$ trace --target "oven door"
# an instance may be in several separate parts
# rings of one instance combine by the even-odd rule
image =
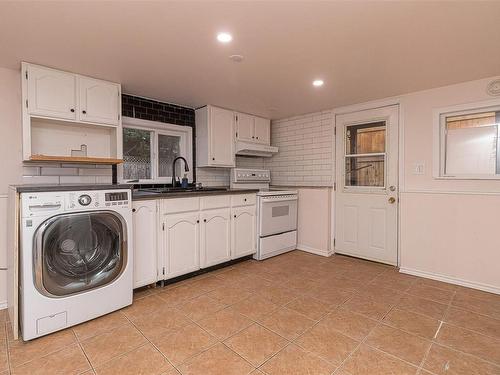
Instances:
[[[259,233],[260,237],[296,230],[297,226],[297,195],[278,195],[276,196],[266,196],[260,197]]]

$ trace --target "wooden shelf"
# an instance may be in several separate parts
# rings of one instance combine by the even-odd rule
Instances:
[[[91,157],[83,157],[61,156],[35,155],[32,155],[30,158],[30,161],[35,162],[53,162],[70,163],[93,164],[106,164],[110,165],[123,163],[122,159],[109,158]]]

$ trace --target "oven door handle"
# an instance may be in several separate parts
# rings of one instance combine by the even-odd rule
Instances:
[[[298,197],[294,196],[289,196],[287,197],[281,197],[277,198],[263,197],[262,199],[262,203],[272,203],[276,202],[293,201],[297,201],[298,199]]]

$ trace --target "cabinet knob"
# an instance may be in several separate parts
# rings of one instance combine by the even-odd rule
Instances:
[[[74,110],[76,109],[72,108],[71,107],[70,112],[74,112],[73,113],[76,111]]]
[[[202,221],[207,222],[207,220],[205,219]]]
[[[214,157],[211,159],[215,161],[215,157]]]
[[[235,218],[238,216],[235,214],[234,217]]]
[[[201,221],[198,220],[195,222],[199,223]]]
[[[252,140],[253,139],[256,137],[252,136]]]
[[[134,208],[133,207],[132,212],[136,212],[136,209]]]
[[[82,113],[85,114],[86,114],[86,110],[82,110]]]
[[[248,201],[246,200],[248,199],[244,198],[244,202]]]
[[[257,139],[259,139],[258,135],[256,138]]]

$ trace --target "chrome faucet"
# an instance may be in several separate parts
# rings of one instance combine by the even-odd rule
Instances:
[[[179,156],[175,158],[172,163],[172,187],[175,187],[176,185],[175,166],[177,160],[182,159],[184,162],[185,172],[188,172],[189,170],[188,162],[187,161],[184,157],[180,156]]]

